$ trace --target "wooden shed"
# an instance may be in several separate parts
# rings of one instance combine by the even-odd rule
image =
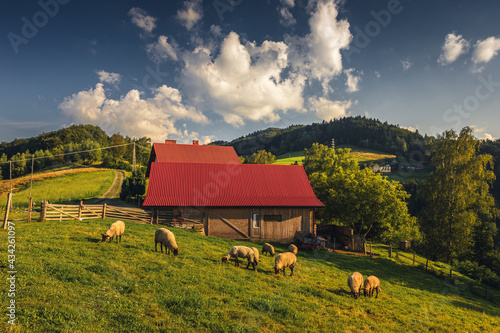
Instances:
[[[297,231],[305,231],[314,232],[314,208],[324,206],[315,196],[303,167],[299,165],[222,164],[218,163],[170,163],[152,162],[149,185],[143,206],[153,209],[157,218],[163,216],[171,219],[203,224],[205,235],[234,239],[263,239],[277,241],[291,241]]]

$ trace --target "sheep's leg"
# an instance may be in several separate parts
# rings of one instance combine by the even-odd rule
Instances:
[[[121,234],[119,237],[120,237],[120,241],[119,241],[121,244],[121,236],[122,238]]]
[[[294,268],[293,264],[291,267],[290,265],[291,272],[290,276],[293,276]]]
[[[235,266],[238,267],[239,267],[238,257],[236,257],[235,260]]]
[[[160,244],[161,253],[163,253],[163,244],[161,241]]]
[[[114,237],[110,237],[109,242],[113,242],[112,241]]]
[[[376,291],[376,297],[374,298],[378,298],[378,296],[380,288],[377,288]]]
[[[166,247],[166,252],[169,256],[170,252],[170,249],[167,245]]]
[[[285,269],[285,267],[283,267],[283,276],[286,276]]]

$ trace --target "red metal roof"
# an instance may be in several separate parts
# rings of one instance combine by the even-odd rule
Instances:
[[[241,162],[233,147],[231,146],[215,146],[194,144],[158,143],[154,143],[152,149],[147,171],[145,176],[149,177],[151,165],[152,162],[190,163],[210,163],[233,164],[241,164]]]
[[[148,207],[231,207],[323,207],[323,205],[315,196],[304,169],[301,165],[275,165],[241,164],[173,163],[154,162],[152,165],[147,193],[143,206]]]

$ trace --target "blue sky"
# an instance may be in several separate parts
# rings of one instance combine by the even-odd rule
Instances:
[[[497,54],[500,50],[500,3],[496,1],[429,1],[392,0],[386,1],[282,0],[138,1],[42,0],[38,1],[10,1],[1,3],[0,86],[0,141],[9,141],[76,124],[92,124],[100,126],[109,134],[118,132],[133,137],[149,136],[157,143],[167,138],[187,142],[191,140],[230,140],[253,131],[273,126],[284,127],[294,124],[305,124],[347,116],[364,115],[432,135],[451,128],[458,130],[465,126],[474,126],[477,138],[500,138],[500,58]]]

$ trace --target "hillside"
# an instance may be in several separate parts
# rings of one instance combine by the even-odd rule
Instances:
[[[233,146],[239,155],[250,155],[256,151],[264,149],[278,155],[302,150],[309,147],[316,142],[330,146],[334,138],[336,146],[345,145],[352,145],[362,148],[374,149],[388,154],[406,157],[412,152],[425,150],[425,144],[428,139],[417,132],[413,132],[403,128],[373,119],[359,116],[355,117],[347,117],[333,120],[329,122],[315,123],[307,125],[293,125],[284,129],[270,128],[252,133],[229,142],[217,142],[213,144],[224,144]]]
[[[232,245],[247,243],[203,236],[188,230],[174,229],[180,252],[177,257],[154,251],[153,235],[158,226],[128,223],[121,244],[100,242],[100,234],[108,228],[111,220],[28,223],[16,225],[16,325],[11,332],[85,331],[98,332],[122,331],[135,332],[209,332],[277,332],[387,331],[494,332],[500,327],[500,309],[492,303],[470,293],[468,288],[452,285],[437,277],[403,265],[396,259],[358,256],[324,251],[299,252],[295,276],[275,276],[273,268],[274,258],[262,256],[256,271],[245,269],[246,264],[236,267],[232,264],[222,264],[220,259]],[[346,281],[349,274],[359,270],[365,277],[374,273],[381,279],[382,292],[377,299],[364,297],[354,300],[350,295]],[[5,270],[7,266],[7,255],[0,257],[0,266]],[[286,251],[286,245],[274,244],[277,252]],[[8,324],[5,319],[0,322],[0,329],[6,332]],[[10,300],[5,292],[0,296],[4,305]],[[2,250],[6,254],[8,243],[2,242]],[[261,243],[255,243],[256,248],[261,248]]]

